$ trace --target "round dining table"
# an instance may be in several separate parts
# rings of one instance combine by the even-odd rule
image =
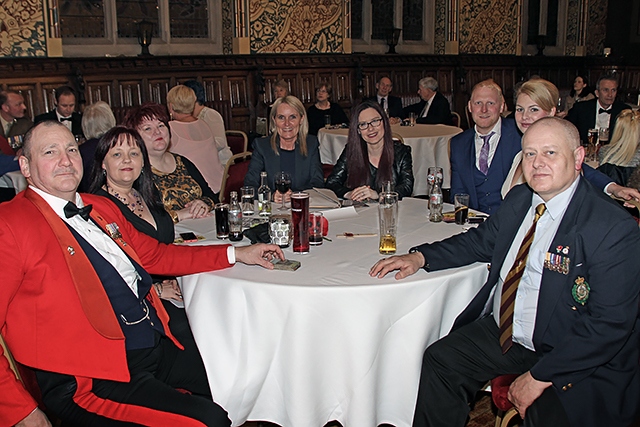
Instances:
[[[458,127],[437,124],[437,125],[417,124],[413,126],[391,125],[392,132],[401,136],[406,144],[412,148],[412,155],[414,178],[414,186],[413,195],[428,195],[427,179],[428,167],[443,167],[443,188],[450,188],[450,167],[449,144],[450,138],[463,131]],[[321,163],[335,165],[347,142],[349,129],[326,129],[322,128],[318,134]]]
[[[312,246],[308,254],[295,254],[290,248],[284,249],[285,258],[301,261],[298,271],[277,271],[239,264],[227,269],[180,277],[186,312],[203,359],[214,400],[227,410],[234,426],[240,426],[248,420],[270,421],[284,427],[321,427],[333,419],[346,427],[373,426],[386,423],[399,427],[410,426],[415,406],[423,352],[427,346],[449,332],[455,320],[487,279],[487,265],[482,263],[436,272],[421,271],[400,281],[390,275],[382,279],[369,277],[370,266],[383,257],[378,253],[378,223],[377,204],[359,208],[344,208],[342,219],[330,219],[328,239],[322,245]],[[406,198],[399,203],[398,254],[407,253],[411,247],[426,242],[433,242],[464,231],[466,227],[447,223],[429,223],[426,200]],[[216,243],[214,218],[182,221],[176,225],[176,232],[192,231],[203,238],[198,244]],[[345,238],[344,233],[374,235]],[[341,212],[326,213],[331,218],[338,217]]]

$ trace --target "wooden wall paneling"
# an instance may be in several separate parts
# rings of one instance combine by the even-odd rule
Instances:
[[[117,99],[120,107],[128,107],[140,105],[146,101],[147,101],[147,98],[143,96],[142,89],[143,91],[142,81],[120,81],[116,83],[118,88],[117,95]]]
[[[290,93],[296,97],[300,98],[302,92],[301,87],[302,82],[298,73],[288,73],[286,74],[282,73],[280,78],[288,83],[290,89]],[[275,97],[274,100],[275,102]]]
[[[230,98],[225,98],[224,89],[225,86],[222,77],[215,76],[208,76],[202,78],[202,83],[205,89],[206,100],[209,101],[228,99]]]
[[[352,86],[353,80],[351,75],[352,73],[347,70],[343,71],[336,72],[333,88],[332,100],[335,102],[346,102],[353,103],[352,94],[356,93],[356,88]]]
[[[401,94],[408,94],[410,91],[409,75],[410,71],[408,70],[401,70],[393,73],[393,85],[392,94],[395,94],[397,96]]]
[[[85,86],[85,98],[87,101],[86,105],[90,105],[98,101],[103,101],[107,103],[111,106],[113,106],[114,97],[113,96],[113,81],[86,81]]]
[[[368,71],[363,73],[363,82],[364,88],[363,97],[368,98],[374,96],[377,92],[376,88],[377,78],[375,71]]]
[[[168,92],[171,87],[171,78],[160,78],[156,79],[148,79],[146,86],[148,89],[148,96],[147,100],[160,104],[166,104],[166,96]]]
[[[241,76],[235,77],[229,77],[227,78],[229,94],[229,99],[231,103],[232,108],[242,107],[243,108],[248,108],[250,104],[250,100],[246,78]]]
[[[315,100],[315,94],[316,74],[312,72],[303,72],[299,74],[300,80],[300,86],[299,91],[297,96],[305,105],[313,103]],[[328,80],[331,81],[331,79]]]

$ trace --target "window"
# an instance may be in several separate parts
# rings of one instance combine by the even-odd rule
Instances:
[[[158,37],[159,31],[158,4],[158,0],[116,0],[116,14],[118,33],[118,37],[127,38],[137,38],[137,22],[144,20],[154,23],[153,37]]]
[[[207,0],[169,0],[170,30],[172,38],[209,38],[209,16]]]
[[[395,3],[387,0],[372,0],[372,33],[371,38],[377,40],[387,40],[389,33],[394,27],[394,13]]]
[[[60,24],[61,34],[63,38],[102,38],[106,37],[104,24],[105,20],[103,0],[62,0],[59,7],[60,15]]]
[[[423,40],[423,9],[424,5],[423,0],[403,0],[403,12],[402,39],[405,40],[419,41]]]

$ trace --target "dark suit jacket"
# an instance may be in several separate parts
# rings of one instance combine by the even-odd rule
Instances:
[[[640,264],[640,232],[637,225],[629,215],[585,180],[581,179],[549,249],[554,255],[558,246],[569,249],[570,269],[568,275],[544,269],[541,282],[533,338],[535,350],[542,358],[529,370],[536,380],[553,382],[553,389],[558,394],[572,425],[578,427],[627,426],[633,421],[640,397],[640,374],[638,344],[640,332],[637,325]],[[506,255],[531,203],[532,191],[527,185],[521,185],[513,188],[496,214],[478,228],[431,245],[422,245],[418,249],[425,257],[430,272],[480,262],[491,262],[491,267],[487,282],[456,321],[454,328],[478,319],[497,281]],[[572,295],[573,286],[580,276],[590,285],[590,295],[584,305],[577,304]]]
[[[476,153],[475,148],[475,129],[471,128],[452,138],[450,145],[451,171],[451,194],[465,193],[470,195],[470,207],[477,210],[480,205],[480,199],[485,198],[485,194],[477,194],[474,179]],[[501,130],[501,137],[490,167],[487,178],[493,181],[492,194],[500,193],[502,185],[510,169],[514,157],[521,149],[521,138],[514,121],[507,119],[502,119]],[[494,213],[501,203],[490,203]]]
[[[11,127],[9,131],[8,135],[4,135],[4,130],[2,126],[0,126],[0,135],[8,138],[13,136],[24,135],[30,128],[34,126],[33,122],[27,118],[23,117],[16,120]]]
[[[75,112],[72,115],[72,131],[73,135],[83,135],[82,126],[82,114]],[[36,125],[40,122],[50,120],[58,120],[57,115],[55,109],[47,113],[41,114],[35,117],[34,122]]]
[[[431,102],[431,105],[426,117],[419,117],[427,102],[423,100],[417,103],[408,106],[404,108],[405,117],[408,117],[411,112],[415,114],[417,118],[416,122],[420,124],[439,124],[452,125],[450,105],[446,97],[439,92],[436,92]]]
[[[388,95],[387,97],[389,117],[397,117],[402,119],[406,118],[403,108],[402,104],[402,100],[398,97],[392,95]],[[377,95],[373,96],[364,100],[369,100],[377,103],[378,101]]]
[[[301,191],[315,187],[324,188],[324,177],[320,160],[319,149],[319,143],[317,137],[312,135],[308,135],[307,140],[307,157],[303,156],[300,150],[299,144],[296,144],[295,157],[295,175],[292,179],[292,191]],[[280,164],[280,156],[273,151],[270,142],[270,137],[264,137],[255,140],[253,144],[253,152],[247,173],[244,180],[244,186],[253,186],[256,190],[260,185],[260,173],[266,170],[268,184],[273,194],[275,190],[275,177],[281,171]]]
[[[597,115],[596,111],[597,99],[592,99],[592,100],[576,103],[567,114],[566,118],[577,127],[582,141],[587,141],[589,129],[595,128]],[[618,114],[625,109],[631,109],[628,105],[619,101],[615,101],[611,108],[611,115],[609,127],[610,140],[613,134]]]

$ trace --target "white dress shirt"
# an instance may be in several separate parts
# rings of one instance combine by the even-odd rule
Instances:
[[[596,103],[596,129],[609,129],[610,125],[611,114],[603,113],[599,113],[600,108],[610,111],[613,106],[609,106],[609,108],[605,108],[601,106],[599,100]]]
[[[490,167],[498,145],[500,140],[501,132],[501,118],[499,118],[497,122],[494,126],[491,131],[486,134],[487,135],[494,131],[494,135],[490,138],[489,143],[490,145],[487,166]],[[476,159],[475,164],[477,169],[480,170],[480,166],[479,162],[480,158],[480,154],[484,141],[478,131],[476,126],[474,127],[475,131],[475,153]]]
[[[58,110],[56,108],[55,112],[59,122],[60,122],[63,124],[72,132],[72,120],[64,120],[63,122],[62,118],[67,119],[72,117],[72,115],[67,118],[68,117],[63,117],[63,116],[59,114]]]
[[[531,206],[520,227],[514,239],[501,268],[498,282],[494,289],[493,308],[493,318],[499,326],[501,296],[503,283],[512,267],[523,239],[533,223],[537,206],[541,203],[545,203],[546,211],[538,221],[534,237],[527,260],[526,266],[516,292],[513,321],[513,342],[520,344],[530,350],[535,351],[533,343],[533,336],[537,311],[538,298],[543,272],[545,256],[551,244],[579,182],[579,178],[573,182],[571,186],[547,202],[543,201],[541,197],[535,193],[533,193]]]
[[[138,281],[140,277],[137,271],[128,257],[120,247],[99,227],[92,220],[86,221],[78,214],[71,218],[66,218],[64,211],[64,207],[68,201],[49,194],[37,188],[30,186],[30,188],[40,195],[49,205],[60,218],[61,218],[89,243],[113,266],[123,279],[134,294],[138,297]],[[80,195],[76,192],[76,204],[79,208],[85,206]]]

